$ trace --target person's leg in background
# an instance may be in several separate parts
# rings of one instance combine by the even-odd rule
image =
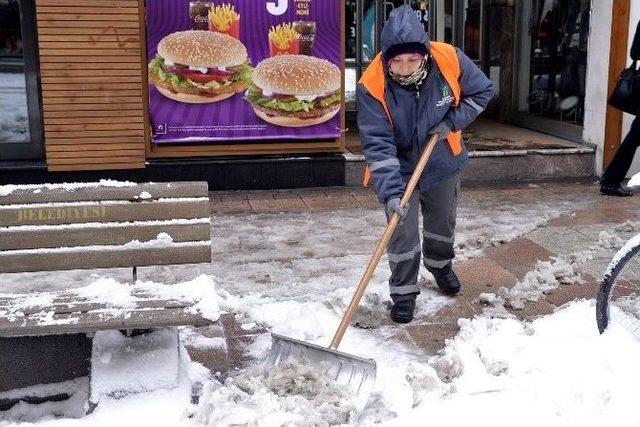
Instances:
[[[617,196],[632,196],[631,192],[623,188],[621,185],[627,174],[631,165],[637,149],[640,145],[640,119],[637,115],[633,122],[630,130],[623,141],[611,162],[603,174],[601,182],[601,191],[603,194]]]
[[[409,323],[413,318],[416,298],[419,293],[419,288],[417,283],[420,265],[421,251],[418,224],[419,198],[416,192],[411,199],[407,215],[397,227],[387,247],[387,251],[391,274],[389,281],[390,296],[394,303],[391,313],[391,319],[399,323]]]
[[[460,291],[460,283],[452,268],[452,263],[455,256],[454,247],[454,235],[456,222],[458,198],[460,189],[460,175],[456,175],[435,187],[420,194],[423,217],[423,262],[428,271],[432,273],[438,286],[442,292],[448,295],[454,295]]]

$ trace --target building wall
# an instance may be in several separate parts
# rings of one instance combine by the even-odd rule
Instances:
[[[586,91],[583,141],[597,145],[596,160],[596,173],[601,176],[604,143],[606,111],[607,105],[610,38],[610,33],[612,22],[612,16],[613,0],[592,0],[591,4],[592,12],[590,24],[591,28],[588,51],[587,87]],[[640,19],[640,1],[631,0],[631,7],[629,42],[630,48],[637,23]],[[623,121],[623,136],[628,132],[633,116],[625,114]],[[636,156],[636,159],[628,175],[640,172],[640,156]],[[628,58],[629,65],[632,59]]]

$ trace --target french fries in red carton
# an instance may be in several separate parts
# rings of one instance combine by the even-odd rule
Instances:
[[[299,33],[294,30],[292,23],[283,23],[271,28],[268,33],[269,45],[269,51],[270,57],[282,54],[299,54]]]
[[[235,6],[228,4],[223,4],[221,5],[213,6],[208,14],[209,30],[212,31],[227,34],[239,40],[240,38],[240,15],[235,10]]]

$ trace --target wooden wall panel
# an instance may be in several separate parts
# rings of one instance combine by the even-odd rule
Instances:
[[[137,0],[36,0],[36,13],[38,34],[47,163],[49,171],[128,169],[143,168],[145,163],[145,107],[143,103],[146,95],[144,53],[144,36],[140,19],[142,15]]]

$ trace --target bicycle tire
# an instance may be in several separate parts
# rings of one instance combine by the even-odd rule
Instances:
[[[598,292],[596,302],[596,318],[598,329],[601,335],[605,331],[609,324],[611,317],[610,312],[611,296],[616,284],[616,279],[620,273],[628,263],[632,259],[640,252],[640,243],[637,243],[630,248],[625,246],[617,252],[613,259],[617,258],[620,252],[625,251],[625,255],[620,258],[610,270],[610,273],[606,274],[601,282]]]

